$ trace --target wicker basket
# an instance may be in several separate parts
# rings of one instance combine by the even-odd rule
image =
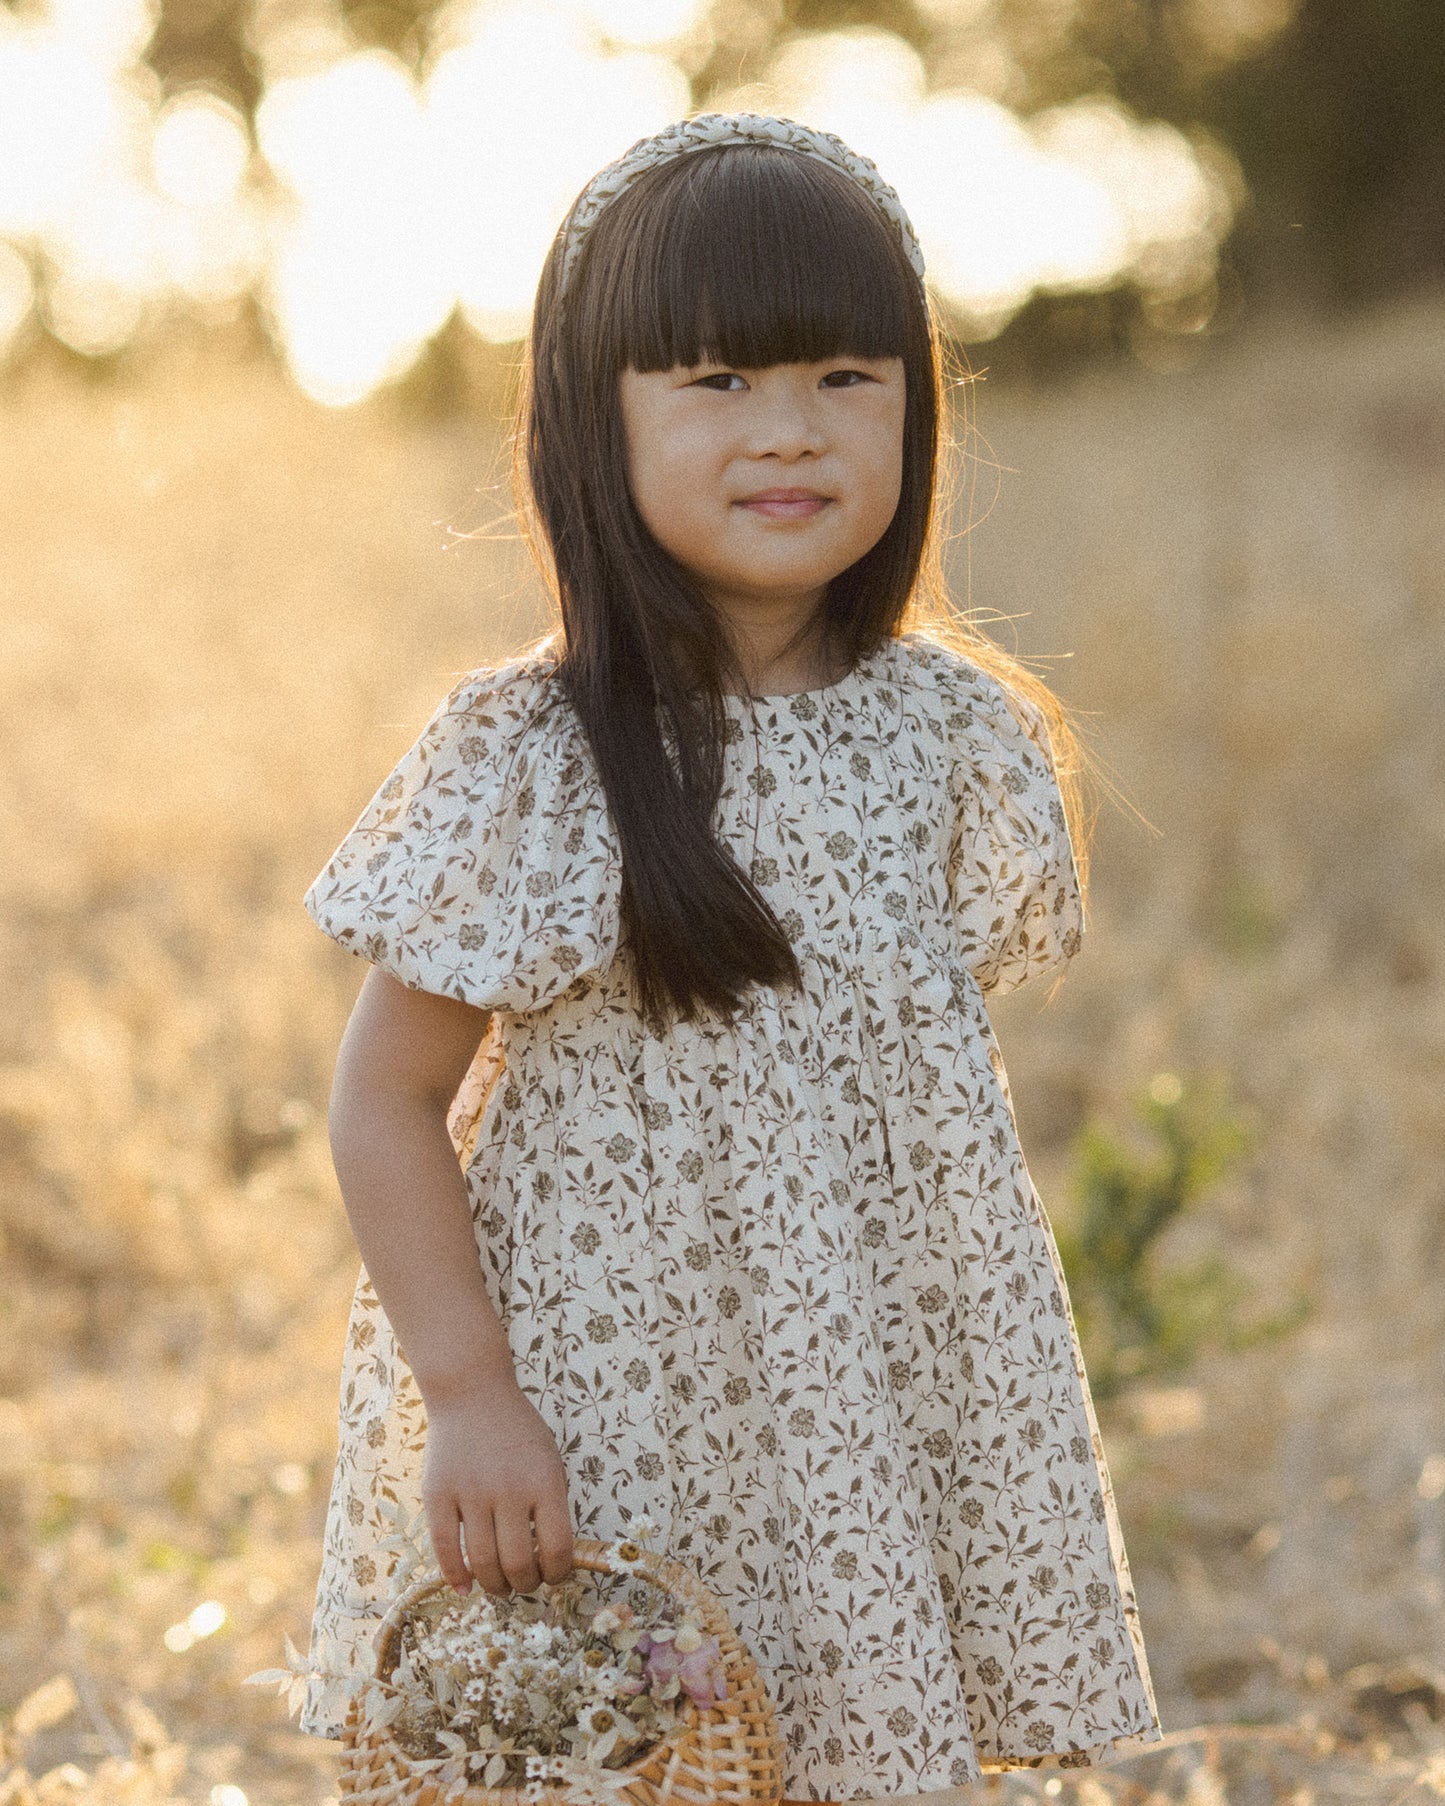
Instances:
[[[609,1782],[597,1797],[626,1806],[659,1806],[682,1801],[691,1806],[776,1806],[782,1796],[782,1749],[773,1708],[751,1655],[739,1639],[718,1599],[680,1563],[645,1549],[628,1572],[655,1585],[696,1617],[704,1634],[717,1637],[729,1696],[708,1709],[687,1701],[675,1731],[628,1765],[606,1772]],[[364,1731],[360,1698],[352,1698],[345,1720],[339,1794],[355,1806],[518,1806],[519,1798],[534,1799],[542,1806],[576,1806],[576,1789],[544,1782],[537,1793],[518,1786],[494,1789],[472,1784],[462,1789],[439,1782],[435,1771],[419,1770],[386,1730]],[[376,1674],[385,1677],[394,1662],[402,1618],[415,1602],[449,1584],[434,1577],[416,1584],[395,1600],[375,1635]],[[595,1573],[614,1573],[615,1543],[579,1538],[574,1543],[574,1568]]]

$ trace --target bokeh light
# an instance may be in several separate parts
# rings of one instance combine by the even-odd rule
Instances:
[[[697,23],[699,9],[698,0],[587,0],[586,15],[606,38],[619,44],[640,48],[668,46],[684,37]]]
[[[184,207],[202,208],[234,203],[249,162],[250,148],[245,124],[237,110],[215,95],[203,90],[178,95],[161,110],[154,129],[150,162],[159,191]]]
[[[350,403],[406,369],[427,339],[444,324],[454,305],[441,212],[421,99],[402,64],[378,49],[350,56],[321,73],[280,81],[266,94],[256,118],[260,147],[294,199],[278,216],[266,291],[274,323],[297,382],[318,400]]]
[[[109,60],[114,40],[106,33],[89,38],[65,17],[41,24],[18,20],[6,9],[0,9],[0,234],[41,236],[59,225],[83,201],[98,174],[107,171],[120,180],[132,164],[137,123],[145,114],[139,89],[126,80],[127,67]]]
[[[800,36],[779,54],[766,82],[747,90],[747,103],[829,129],[876,162],[898,190],[919,234],[933,285],[957,305],[975,332],[985,337],[999,330],[1035,291],[1089,290],[1165,268],[1172,280],[1185,268],[1205,278],[1231,214],[1226,191],[1186,138],[1171,126],[1137,122],[1116,101],[1096,99],[1055,108],[1026,121],[987,96],[961,91],[926,92],[924,67],[916,52],[890,33],[867,28]]]
[[[448,51],[429,76],[425,89],[435,148],[434,168],[445,189],[446,227],[458,297],[467,321],[484,337],[501,341],[522,337],[545,253],[575,195],[597,168],[687,111],[687,85],[675,63],[645,50],[604,54],[581,16],[559,7],[530,3],[478,13],[474,37]]]
[[[683,66],[707,25],[702,0],[452,0],[437,17],[421,67],[353,41],[338,14],[257,16],[255,51],[266,80],[252,136],[232,99],[193,85],[168,96],[139,58],[157,22],[157,0],[51,0],[48,12],[20,18],[0,8],[0,350],[13,343],[33,309],[56,338],[90,357],[118,351],[180,307],[225,307],[252,291],[298,385],[322,403],[347,406],[404,373],[455,312],[482,338],[507,343],[524,335],[541,262],[570,202],[596,168],[691,109]],[[865,28],[804,34],[786,45],[763,80],[710,106],[780,112],[836,132],[875,161],[899,191],[923,242],[931,281],[975,338],[996,334],[1034,293],[1098,289],[1131,279],[1147,293],[1182,296],[1207,285],[1234,204],[1219,152],[1164,124],[1139,121],[1114,99],[1094,96],[1023,119],[995,98],[962,87],[929,91],[918,54],[888,31]]]

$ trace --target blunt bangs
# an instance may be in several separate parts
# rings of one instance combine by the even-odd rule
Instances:
[[[648,174],[608,208],[591,235],[614,239],[596,260],[610,294],[594,294],[594,315],[609,342],[601,349],[610,368],[650,372],[714,361],[744,369],[822,360],[841,355],[875,358],[907,356],[918,336],[908,289],[917,281],[893,227],[847,176],[794,151],[748,146],[693,152]]]

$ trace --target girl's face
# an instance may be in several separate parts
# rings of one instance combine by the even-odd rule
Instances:
[[[644,374],[628,367],[621,372],[620,397],[628,450],[628,479],[634,503],[652,535],[723,611],[753,621],[770,614],[791,619],[821,602],[828,583],[874,547],[894,518],[901,492],[906,387],[903,359],[847,357],[742,370],[713,363]]]

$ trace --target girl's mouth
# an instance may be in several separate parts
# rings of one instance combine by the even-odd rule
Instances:
[[[761,492],[754,496],[742,499],[737,505],[754,512],[778,519],[804,519],[816,514],[829,504],[830,499],[811,491],[781,489]]]

